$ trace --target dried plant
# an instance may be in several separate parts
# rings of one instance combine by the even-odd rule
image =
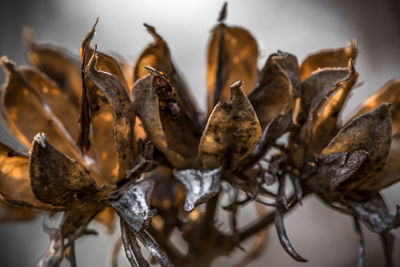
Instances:
[[[391,80],[362,104],[352,119],[344,123],[339,120],[339,115],[358,78],[354,65],[357,51],[354,41],[348,47],[319,51],[309,56],[300,64],[294,55],[280,51],[270,56],[260,73],[257,68],[258,44],[246,29],[225,25],[226,3],[210,38],[207,61],[207,113],[201,112],[172,61],[168,45],[152,26],[144,25],[155,40],[140,55],[134,66],[98,51],[90,46],[97,22],[82,41],[79,61],[53,45],[37,44],[30,29],[24,32],[28,58],[33,67],[17,67],[4,56],[0,61],[8,76],[1,93],[3,119],[12,133],[27,149],[14,150],[5,144],[0,143],[0,185],[2,220],[24,220],[34,218],[39,211],[47,211],[51,216],[61,211],[63,215],[59,228],[44,227],[50,238],[50,245],[36,266],[58,266],[65,257],[76,267],[74,241],[81,236],[96,233],[87,226],[94,219],[113,229],[115,212],[120,217],[121,239],[114,248],[112,265],[117,266],[117,254],[122,244],[131,266],[149,266],[151,261],[142,255],[141,247],[146,247],[152,258],[162,266],[209,266],[216,257],[229,254],[245,240],[254,237],[254,245],[239,265],[244,265],[261,254],[265,244],[267,227],[274,223],[282,246],[295,261],[307,261],[295,251],[286,234],[283,215],[297,205],[305,195],[313,194],[339,212],[352,217],[359,237],[358,266],[363,265],[364,243],[360,221],[381,237],[387,266],[393,266],[393,235],[389,232],[400,225],[400,214],[391,215],[379,192],[399,180],[400,79]],[[237,228],[237,212],[249,203],[257,207],[258,216],[248,225]],[[224,232],[215,223],[217,211],[222,207],[229,215],[230,232]],[[187,242],[188,251],[183,254],[169,238],[174,230]],[[287,195],[285,184],[288,180],[294,186],[293,194]],[[227,196],[229,203],[222,203],[222,196]]]

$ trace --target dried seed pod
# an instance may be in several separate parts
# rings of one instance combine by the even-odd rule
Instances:
[[[257,114],[262,130],[264,130],[268,123],[280,113],[289,103],[291,98],[299,96],[301,86],[299,76],[299,68],[297,59],[294,55],[279,51],[276,53],[271,55],[268,59],[260,75],[260,81],[253,90],[249,93],[248,97]]]
[[[5,114],[12,131],[22,143],[28,147],[34,136],[40,131],[45,132],[50,140],[65,154],[76,159],[82,164],[84,162],[73,141],[61,123],[46,106],[43,100],[37,92],[32,87],[15,66],[13,62],[8,61],[7,58],[2,58],[1,63],[7,71],[7,80],[2,91],[2,104],[5,108]]]
[[[135,83],[138,79],[142,78],[148,74],[148,73],[144,67],[149,66],[161,72],[165,73],[174,89],[176,96],[176,100],[187,115],[194,124],[195,129],[200,133],[202,129],[202,126],[200,122],[200,118],[202,114],[190,92],[183,78],[179,73],[172,60],[169,48],[164,39],[157,33],[155,28],[147,24],[144,24],[148,32],[152,35],[154,42],[148,45],[140,54],[136,61],[133,72],[133,80]]]
[[[314,176],[307,181],[308,185],[316,192],[326,195],[331,193],[335,190],[337,186],[344,182],[352,176],[360,167],[367,157],[368,153],[362,150],[357,150],[351,153],[345,152],[341,152],[329,154],[319,159],[317,172]]]
[[[361,185],[372,178],[376,173],[381,171],[386,161],[390,149],[391,139],[391,122],[390,111],[392,104],[384,103],[374,110],[356,118],[343,127],[322,152],[321,155],[325,156],[332,153],[347,152],[351,153],[357,150],[363,150],[367,152],[368,156],[358,171],[349,179],[337,188],[349,192],[356,190]]]
[[[310,75],[307,79],[302,82],[301,97],[301,108],[305,114],[312,112],[318,108],[323,100],[329,98],[330,95],[337,90],[349,79],[352,72],[352,68],[328,68],[326,69],[322,69]]]
[[[350,93],[358,78],[358,74],[355,70],[352,62],[350,62],[350,75],[343,80],[343,81],[339,83],[340,89],[338,89],[330,99],[326,101],[326,103],[322,111],[314,112],[314,116],[312,130],[312,139],[308,147],[308,154],[319,153],[329,142],[337,133],[340,126],[338,120],[341,111]]]
[[[82,89],[81,84],[80,66],[79,59],[74,57],[67,51],[53,45],[47,44],[38,44],[35,40],[32,29],[28,28],[24,28],[23,38],[28,48],[27,57],[31,64],[43,72],[56,82],[60,87],[69,97],[71,102],[77,107],[79,107],[79,101]]]
[[[98,21],[97,19],[96,22],[86,35],[82,42],[80,50],[82,61],[82,75],[83,89],[81,103],[81,114],[80,118],[81,126],[80,137],[78,143],[82,149],[88,149],[90,144],[90,139],[92,139],[93,146],[98,158],[102,170],[104,175],[109,182],[115,182],[125,177],[127,166],[119,168],[118,152],[115,144],[113,118],[113,111],[107,98],[99,87],[89,78],[85,72],[89,62],[93,55],[93,49],[89,46],[95,32],[95,27]],[[118,78],[120,85],[119,85],[121,93],[125,95],[130,93],[123,93],[122,91],[127,91],[126,82],[118,62],[113,58],[103,53],[98,52],[95,64],[95,68],[113,75]],[[134,146],[127,146],[126,149],[134,149]],[[90,128],[91,124],[92,136],[89,136]],[[134,124],[134,115],[131,114],[133,122]]]
[[[117,77],[109,73],[103,72],[96,69],[95,66],[97,59],[96,48],[86,68],[86,74],[88,78],[105,96],[112,110],[113,122],[113,131],[115,148],[118,154],[118,179],[124,179],[128,170],[132,169],[136,156],[137,148],[135,142],[134,133],[135,113],[133,109],[133,105],[126,90]]]
[[[213,30],[207,49],[207,67],[206,72],[207,98],[208,114],[210,114],[216,104],[220,101],[228,101],[230,94],[230,85],[239,79],[244,81],[243,91],[247,94],[250,92],[257,82],[258,76],[257,62],[258,52],[258,46],[256,41],[252,35],[246,30],[240,27],[232,27],[222,23],[226,16],[226,8],[223,8],[224,12],[221,12],[219,23]]]
[[[194,165],[197,155],[197,149],[200,137],[193,122],[181,107],[175,98],[174,89],[165,75],[151,68],[147,68],[151,75],[142,78],[136,82],[133,88],[133,96],[135,109],[142,122],[147,134],[154,144],[155,147],[162,152],[173,166],[178,169],[183,169]]]
[[[90,203],[94,203],[101,197],[100,190],[91,176],[84,170],[82,170],[76,162],[59,151],[49,142],[43,133],[38,133],[35,137],[33,141],[29,166],[29,174],[31,181],[32,190],[37,199],[45,203],[70,208],[82,206],[86,206]]]
[[[392,137],[390,151],[385,164],[382,171],[378,173],[372,178],[359,186],[356,190],[365,195],[374,195],[383,189],[399,181],[400,179],[400,166],[399,162],[400,154],[400,134],[397,134]]]
[[[339,89],[342,85],[348,79],[351,74],[351,70],[348,68],[333,68],[329,69],[323,69],[312,74],[306,80],[302,82],[300,109],[295,120],[303,126],[291,135],[289,148],[290,148],[292,156],[292,162],[296,168],[301,168],[309,145],[312,137],[313,124],[314,118],[316,118],[318,113],[332,94]]]
[[[0,196],[10,203],[22,207],[40,209],[52,209],[52,206],[43,203],[38,200],[33,193],[31,188],[29,176],[29,155],[22,153],[16,151],[4,144],[0,142]]]
[[[377,91],[371,96],[365,100],[357,110],[357,111],[353,118],[365,113],[374,109],[381,104],[385,102],[394,104],[391,111],[392,121],[392,134],[394,135],[400,132],[400,78],[396,78],[391,80],[387,82]]]
[[[120,82],[126,89],[128,92],[128,85],[121,67],[118,61],[113,57],[102,52],[97,52],[97,60],[95,66],[98,70],[112,74],[118,78]],[[82,41],[82,44],[80,48],[80,55],[82,60],[84,59],[84,66],[86,66],[91,58],[93,54],[93,48],[90,47],[90,44],[94,36],[95,32],[95,28],[98,22],[98,17],[94,24]]]
[[[254,110],[245,94],[241,88],[243,81],[238,81],[231,86],[231,99],[227,102],[221,102],[216,105],[210,116],[199,145],[199,158],[202,164],[205,169],[214,169],[223,166],[224,169],[231,171],[235,170],[243,159],[245,159],[254,149],[261,136],[261,128]]]
[[[302,63],[300,67],[300,72],[301,80],[305,80],[308,76],[319,69],[327,68],[346,67],[350,60],[355,61],[358,52],[356,46],[356,41],[354,40],[347,46],[342,48],[332,49],[327,49],[319,51],[306,57]]]
[[[18,70],[24,78],[40,96],[48,107],[50,108],[52,112],[61,122],[65,129],[69,134],[71,136],[72,140],[76,140],[78,137],[78,128],[79,113],[77,107],[71,104],[69,97],[58,87],[58,85],[43,73],[36,69],[29,67],[19,67]]]

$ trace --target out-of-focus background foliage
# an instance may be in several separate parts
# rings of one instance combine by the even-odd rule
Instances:
[[[206,44],[223,2],[214,0],[191,1],[165,0],[140,1],[134,0],[103,1],[95,0],[66,0],[62,1],[42,0],[0,0],[0,55],[6,55],[19,64],[26,64],[21,36],[23,24],[32,26],[39,41],[51,42],[65,47],[77,55],[81,40],[98,15],[100,19],[94,41],[100,50],[118,53],[132,62],[144,46],[152,40],[141,24],[145,22],[154,25],[170,46],[173,58],[189,84],[199,103],[205,107],[205,58]],[[262,0],[242,1],[229,1],[227,23],[243,26],[251,31],[258,41],[260,49],[259,67],[263,65],[268,55],[279,49],[295,54],[301,60],[308,54],[319,49],[345,46],[351,39],[357,39],[359,54],[356,65],[362,85],[355,89],[346,109],[345,116],[364,99],[391,78],[400,77],[400,0],[307,0]],[[353,230],[352,220],[327,208],[315,198],[308,198],[296,209],[286,217],[287,231],[294,245],[309,262],[305,264],[294,262],[281,248],[274,230],[270,231],[268,244],[264,253],[258,260],[252,262],[251,266],[355,266],[357,250],[357,237]],[[49,244],[47,237],[41,228],[42,217],[30,223],[9,223],[0,225],[0,266],[32,266]],[[108,236],[103,228],[94,225],[100,232],[100,237],[87,237],[77,242],[78,266],[107,266],[107,255],[117,235]],[[364,227],[366,235],[366,266],[383,266],[382,253],[379,239]],[[395,204],[400,204],[400,186],[396,185],[383,193],[394,213]],[[400,266],[400,233],[397,229],[396,256],[396,266]],[[227,256],[217,260],[212,266],[232,266],[231,261]],[[251,210],[241,213],[242,220],[248,220]],[[1,128],[0,135],[1,140],[7,140],[7,133]],[[243,252],[238,249],[231,257],[236,258],[243,256]],[[121,256],[121,266],[128,266],[126,260]],[[4,82],[4,73],[0,73],[0,83]],[[221,217],[220,223],[225,223]]]

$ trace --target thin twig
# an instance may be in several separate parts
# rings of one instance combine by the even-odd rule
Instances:
[[[273,223],[275,217],[274,212],[270,212],[264,216],[244,227],[243,230],[239,231],[239,236],[240,242],[242,242],[246,240],[250,237],[252,236],[266,227],[267,227]],[[298,202],[299,201],[295,200],[292,205],[289,206],[287,210],[283,212],[286,213],[296,207]],[[289,202],[293,202],[291,200],[296,197],[293,194],[290,198],[289,196]]]

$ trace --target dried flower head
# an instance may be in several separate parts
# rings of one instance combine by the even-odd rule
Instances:
[[[309,56],[300,64],[294,55],[280,50],[269,57],[261,71],[257,69],[258,46],[253,36],[245,29],[225,24],[226,3],[212,32],[207,52],[207,111],[202,113],[173,62],[167,44],[151,25],[143,24],[155,40],[140,55],[133,66],[102,52],[91,46],[98,20],[83,39],[78,60],[56,46],[36,43],[31,29],[24,32],[28,58],[33,67],[18,67],[4,56],[0,61],[8,76],[1,92],[1,115],[9,129],[23,146],[18,151],[0,142],[0,207],[3,220],[25,220],[34,218],[39,211],[47,211],[51,216],[62,211],[63,218],[58,228],[44,227],[51,240],[49,248],[38,262],[38,266],[58,266],[65,257],[75,266],[74,241],[83,235],[96,233],[87,227],[94,218],[113,230],[115,213],[120,217],[121,240],[116,244],[112,260],[113,266],[117,265],[117,253],[122,244],[131,266],[149,266],[150,262],[141,252],[140,242],[161,266],[209,266],[217,256],[227,255],[249,238],[255,236],[254,245],[238,265],[245,265],[260,254],[265,246],[267,226],[274,223],[283,248],[297,261],[305,262],[289,242],[284,225],[283,214],[298,204],[305,195],[314,194],[336,210],[353,218],[356,231],[360,235],[358,265],[363,265],[364,243],[359,221],[382,237],[387,266],[393,266],[393,237],[389,232],[400,225],[400,216],[390,214],[379,192],[399,180],[400,78],[390,81],[360,107],[352,119],[344,123],[339,120],[339,115],[358,78],[355,66],[357,51],[355,40],[346,47],[319,51]],[[254,204],[259,215],[248,225],[238,229],[236,214],[245,204]],[[215,223],[216,213],[221,206],[229,215],[230,232],[223,232]],[[169,239],[175,228],[188,245],[188,251],[182,254]],[[295,189],[291,196],[286,196],[285,185],[289,180]],[[223,195],[228,196],[229,204],[222,201]],[[275,193],[270,187],[275,184],[279,185]]]

